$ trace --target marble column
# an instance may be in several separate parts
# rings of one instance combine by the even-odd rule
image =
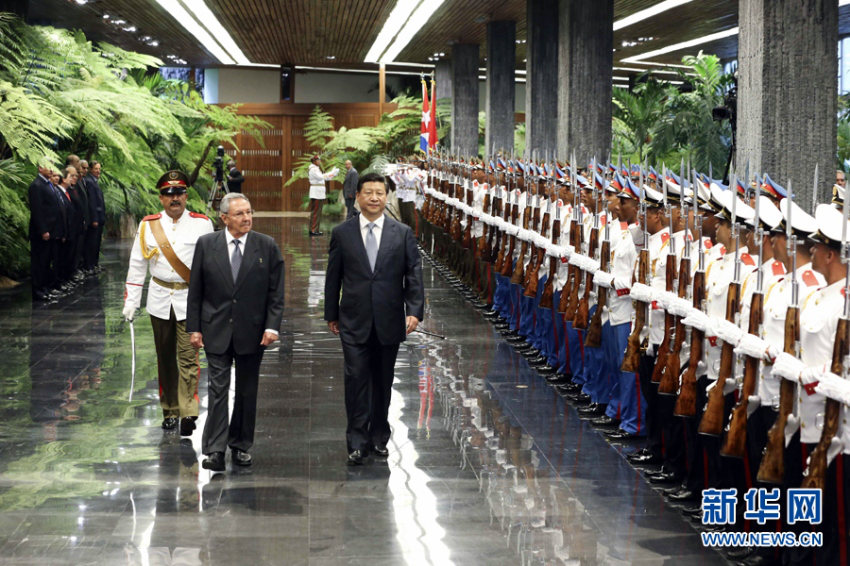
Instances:
[[[452,49],[452,92],[451,153],[461,157],[478,155],[478,117],[479,107],[478,78],[479,44],[455,44]]]
[[[573,153],[579,164],[587,164],[595,155],[599,161],[606,159],[611,148],[612,128],[613,0],[560,0],[558,13],[558,112],[557,147],[559,156],[568,160]]]
[[[512,21],[494,21],[487,24],[487,60],[485,153],[490,156],[499,151],[511,152],[514,144],[514,124],[516,89],[515,83],[516,47],[516,23]]]
[[[527,7],[526,108],[526,152],[531,157],[535,151],[539,159],[551,158],[557,148],[558,76],[558,0],[527,0]]]
[[[786,186],[791,179],[798,204],[810,211],[813,195],[813,168],[819,163],[819,201],[826,202],[828,189],[834,182],[834,166],[836,150],[838,5],[834,0],[739,0],[738,88],[737,109],[737,148],[735,160],[740,171],[749,163],[750,172],[768,173],[777,183]]]
[[[439,61],[435,64],[435,76],[437,92],[436,97],[438,99],[451,99],[453,90],[452,87],[452,77],[451,62],[447,60]]]

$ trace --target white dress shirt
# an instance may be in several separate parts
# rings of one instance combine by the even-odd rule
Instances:
[[[380,249],[381,238],[385,216],[382,214],[379,218],[374,221],[375,226],[372,230],[374,236],[376,240],[377,249]],[[362,213],[358,216],[359,220],[361,236],[364,244],[364,249],[366,246],[366,241],[369,231],[368,225],[370,222]]]

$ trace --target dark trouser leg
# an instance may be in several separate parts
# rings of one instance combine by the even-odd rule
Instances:
[[[225,452],[227,445],[228,417],[228,393],[230,384],[231,368],[234,357],[231,345],[227,352],[220,354],[206,353],[208,364],[208,413],[202,439],[202,452],[207,455],[216,452]]]
[[[371,375],[370,352],[371,347],[369,343],[359,344],[350,344],[343,341],[345,402],[347,418],[346,437],[348,452],[359,449],[366,450],[370,439],[368,427],[369,425],[372,379]]]
[[[345,205],[347,209],[347,214],[346,219],[350,218],[355,215],[356,211],[354,207],[355,201],[355,197],[345,197]]]
[[[263,355],[263,349],[259,353],[247,355],[235,355],[236,379],[234,405],[231,417],[228,435],[228,445],[233,449],[248,451],[253,443],[256,415],[259,368]]]
[[[318,232],[321,219],[321,215],[322,207],[324,203],[324,199],[310,199],[310,232]]]
[[[164,417],[180,417],[180,411],[178,389],[179,371],[178,367],[177,338],[178,329],[173,309],[170,314],[170,319],[166,320],[151,316],[151,321],[157,358],[159,391],[161,405]]]
[[[659,457],[663,455],[663,448],[660,424],[658,420],[657,385],[651,384],[651,377],[656,357],[643,354],[640,358],[639,369],[639,376],[641,392],[647,404],[646,417],[647,439],[647,448],[655,455]]]
[[[30,239],[31,251],[31,264],[32,286],[34,296],[42,295],[48,292],[52,286],[52,279],[50,266],[51,256],[51,243],[40,238]]]
[[[370,435],[372,444],[383,446],[387,444],[390,438],[391,431],[388,421],[388,412],[391,396],[395,362],[399,348],[399,344],[381,345],[375,338],[371,353],[372,377],[372,399],[370,415]]]
[[[178,370],[179,377],[177,386],[180,417],[198,416],[198,399],[197,394],[200,371],[198,352],[190,343],[190,335],[185,331],[185,321],[176,321],[176,343]]]
[[[103,226],[100,225],[96,227],[89,226],[86,231],[85,240],[85,261],[84,265],[86,269],[91,269],[97,266],[99,262],[100,247],[102,238]]]
[[[58,274],[61,282],[66,282],[71,279],[75,269],[74,264],[76,249],[76,237],[72,236],[60,245],[60,251],[57,259],[58,263]]]

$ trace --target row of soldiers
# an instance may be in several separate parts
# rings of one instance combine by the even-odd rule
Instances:
[[[103,230],[106,218],[104,198],[99,183],[101,164],[95,160],[90,164],[73,154],[68,156],[64,167],[51,166],[47,160],[38,166],[38,174],[28,188],[28,199],[30,210],[29,237],[31,253],[31,268],[33,299],[41,301],[53,301],[69,293],[88,276],[92,276],[100,270],[99,259]]]
[[[734,177],[728,186],[696,172],[656,172],[653,168],[590,164],[585,169],[492,159],[487,165],[434,157],[427,164],[429,180],[420,214],[422,247],[449,268],[448,278],[474,303],[526,360],[614,442],[646,442],[628,460],[646,470],[649,481],[664,487],[667,498],[697,520],[706,517],[699,501],[704,490],[736,488],[739,500],[730,530],[792,530],[783,520],[743,523],[744,495],[749,488],[773,485],[823,489],[823,522],[814,529],[824,532],[824,545],[818,549],[733,550],[728,556],[749,563],[794,562],[848,563],[848,512],[850,492],[842,470],[850,461],[850,427],[846,418],[850,384],[845,380],[850,304],[847,299],[847,217],[842,186],[833,187],[833,203],[818,205],[811,215],[794,203],[788,190],[765,175]]]

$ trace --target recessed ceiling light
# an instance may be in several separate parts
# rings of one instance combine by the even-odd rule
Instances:
[[[126,32],[134,32],[136,31],[136,27],[134,26],[128,26],[130,27],[121,28]]]
[[[177,0],[155,0],[163,8],[194,37],[221,63],[229,65],[243,62],[236,59],[237,53],[231,54],[231,49],[223,46],[227,44],[233,44],[232,39],[205,5],[202,0],[185,0],[181,3]],[[239,50],[238,54],[242,57],[245,64],[251,64]],[[203,26],[200,22],[204,22]]]
[[[105,19],[109,19],[110,17],[110,15],[108,14],[103,14],[102,18]]]
[[[337,58],[333,55],[329,55],[325,57],[327,58],[325,59],[330,60],[334,60]]]
[[[399,0],[390,14],[365,58],[365,62],[378,62],[391,63],[412,39],[415,34],[425,25],[436,10],[442,5],[444,0],[430,0],[424,3],[417,0]]]
[[[652,17],[661,13],[692,1],[693,0],[666,0],[646,9],[635,13],[613,23],[613,30],[615,31]]]
[[[75,2],[79,5],[83,5],[87,3],[89,1],[87,0],[75,0]]]

